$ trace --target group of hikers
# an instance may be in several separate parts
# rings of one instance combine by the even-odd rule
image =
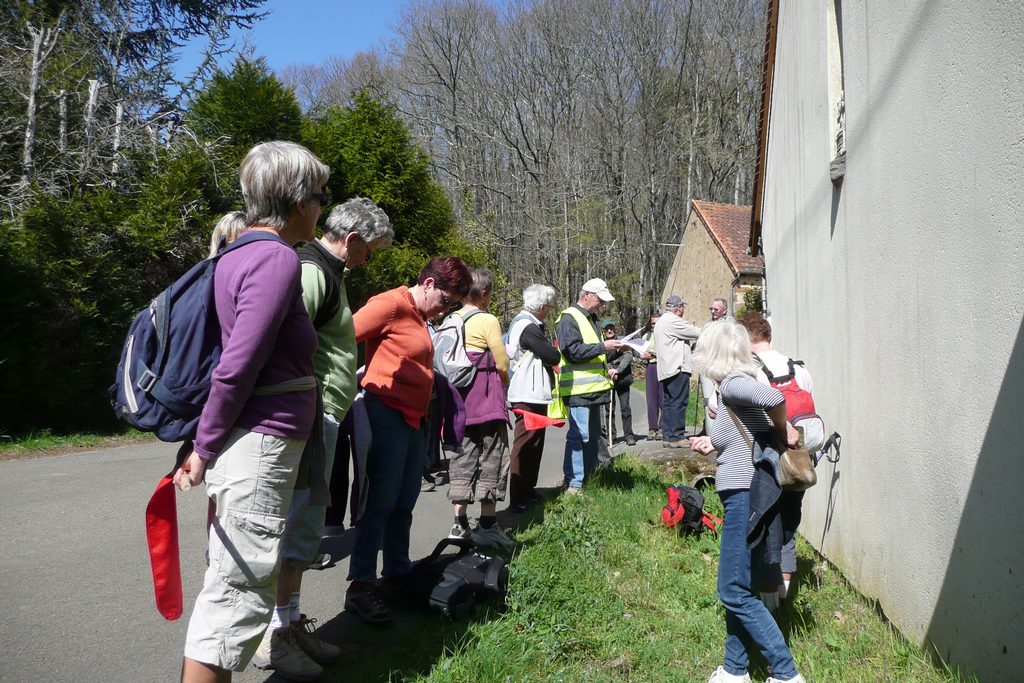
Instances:
[[[725,300],[712,302],[712,322],[699,329],[682,319],[685,302],[672,295],[642,344],[616,338],[614,325],[598,322],[603,307],[614,299],[605,280],[585,281],[576,301],[556,316],[553,340],[544,327],[557,298],[553,286],[534,283],[523,290],[523,308],[505,331],[490,309],[494,276],[453,256],[430,258],[413,283],[375,294],[359,310],[351,310],[344,276],[390,245],[395,233],[384,210],[360,196],[333,207],[316,238],[330,169],[308,149],[291,141],[256,144],[241,162],[240,182],[246,210],[226,215],[213,232],[211,256],[223,249],[213,277],[222,348],[192,447],[172,479],[182,489],[204,482],[211,505],[207,570],[190,618],[184,652],[182,681],[226,681],[251,662],[291,680],[316,680],[342,652],[321,638],[300,605],[303,573],[319,559],[322,538],[341,530],[348,505],[354,536],[344,608],[368,624],[384,627],[393,621],[392,607],[409,592],[411,525],[424,474],[442,441],[450,452],[448,496],[454,513],[449,537],[508,554],[517,544],[497,523],[497,506],[507,498],[511,512],[522,513],[535,503],[546,424],[559,417],[568,423],[563,465],[565,495],[581,494],[612,436],[602,431],[613,395],[628,409],[633,360],[646,366],[650,438],[662,438],[666,447],[682,446],[691,371],[709,380],[707,413],[730,412],[734,419],[708,422],[705,435],[691,437],[687,445],[701,453],[717,452],[716,486],[725,505],[718,591],[726,612],[725,660],[711,681],[747,681],[747,650],[757,645],[768,659],[775,681],[803,681],[762,593],[784,594],[789,582],[770,570],[794,571],[792,543],[800,500],[790,502],[783,542],[769,542],[761,555],[746,544],[753,467],[747,438],[772,429],[792,447],[799,437],[786,418],[784,396],[768,382],[751,349],[751,339],[767,367],[778,370],[767,321],[756,315],[737,323],[728,317]],[[454,327],[471,369],[468,379],[452,382],[435,353],[435,341]],[[627,416],[624,427],[627,444],[636,440]],[[470,524],[470,507],[479,502],[476,526]],[[359,366],[357,344],[365,345],[363,367]]]

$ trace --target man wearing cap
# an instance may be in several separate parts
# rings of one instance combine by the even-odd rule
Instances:
[[[636,444],[636,438],[632,430],[630,398],[630,387],[633,382],[632,366],[633,354],[629,346],[623,345],[620,349],[607,353],[609,377],[612,381],[615,394],[615,400],[619,404],[623,434],[626,444],[631,446]],[[615,322],[610,319],[606,319],[601,322],[601,328],[605,340],[615,340],[617,336],[617,328]],[[610,428],[614,423],[614,415],[609,411],[608,424]]]
[[[704,435],[710,435],[714,424],[715,419],[707,407],[714,393],[716,386],[716,382],[705,376],[699,377],[702,398],[702,402],[705,408]],[[712,300],[709,309],[711,316],[711,322],[715,322],[719,320],[725,320],[729,322],[735,322],[735,318],[728,313],[728,305],[726,299],[720,297]]]
[[[691,376],[691,344],[699,336],[701,329],[682,319],[686,303],[677,295],[671,295],[666,302],[665,311],[655,326],[654,335],[658,356],[657,370],[658,378],[664,389],[665,400],[662,418],[662,429],[665,446],[671,448],[681,448],[684,444],[686,418]]]
[[[604,280],[595,278],[584,283],[577,302],[560,313],[556,321],[556,336],[561,356],[559,366],[558,389],[569,411],[569,427],[566,439],[563,468],[568,493],[579,493],[586,477],[596,469],[601,436],[601,407],[609,403],[612,384],[607,369],[606,351],[618,349],[622,344],[614,339],[602,341],[597,324],[597,315],[606,302],[615,301]]]

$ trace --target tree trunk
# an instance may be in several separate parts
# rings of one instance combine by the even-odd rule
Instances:
[[[65,154],[67,150],[68,120],[68,111],[67,92],[64,88],[59,91],[59,128],[58,149],[61,154]]]
[[[95,116],[98,103],[99,90],[101,86],[100,81],[91,78],[88,82],[88,96],[85,110],[84,123],[84,136],[85,140],[81,165],[81,171],[84,173],[89,167],[91,160],[93,143],[95,132]]]
[[[112,185],[116,187],[117,183],[117,177],[119,170],[119,153],[121,141],[122,122],[124,110],[123,103],[119,101],[115,108],[115,122],[112,141],[112,149],[113,157],[111,165],[112,181]]]

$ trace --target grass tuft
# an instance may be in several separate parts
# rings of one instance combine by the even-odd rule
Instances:
[[[56,434],[48,430],[35,431],[27,434],[13,437],[0,431],[0,460],[24,457],[60,454],[75,450],[105,446],[111,447],[135,442],[153,440],[152,435],[131,429],[108,433],[70,434]]]

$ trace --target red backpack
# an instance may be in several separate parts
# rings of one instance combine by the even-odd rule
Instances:
[[[661,523],[668,528],[678,528],[681,535],[700,532],[704,526],[717,533],[722,523],[722,519],[703,511],[704,497],[699,491],[692,487],[680,485],[668,486],[666,490],[668,502],[663,508],[661,514]]]
[[[795,365],[804,366],[803,361],[788,359],[788,374],[777,376],[773,375],[760,358],[755,353],[754,356],[771,385],[782,393],[786,400],[786,410],[787,420],[796,427],[802,427],[804,431],[804,445],[812,454],[823,446],[825,429],[822,417],[817,414],[812,394],[797,383],[795,372]]]

